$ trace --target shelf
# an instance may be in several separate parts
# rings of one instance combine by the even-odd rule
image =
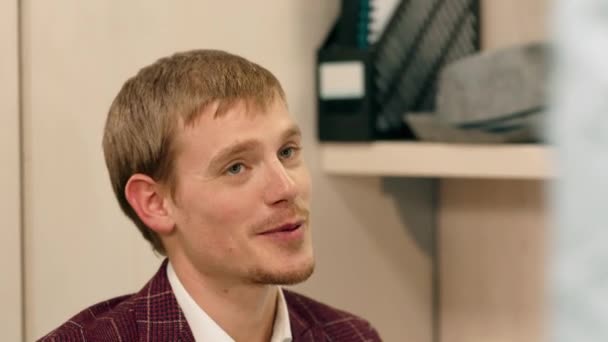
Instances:
[[[549,164],[549,150],[547,146],[530,144],[488,145],[447,144],[439,143],[408,142],[375,142],[366,144],[354,143],[322,143],[320,147],[322,167],[327,173],[337,175],[388,176],[454,178],[486,178],[509,179],[545,179],[552,178],[553,174]]]

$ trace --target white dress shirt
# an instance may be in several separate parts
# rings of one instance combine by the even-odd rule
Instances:
[[[196,341],[235,342],[194,300],[186,290],[176,274],[170,262],[167,267],[167,276],[175,296],[179,305],[182,310],[194,337]],[[290,325],[288,310],[282,290],[279,286],[278,291],[277,309],[274,323],[272,336],[270,342],[292,342],[292,335]]]

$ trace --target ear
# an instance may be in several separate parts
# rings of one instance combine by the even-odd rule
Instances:
[[[133,174],[127,182],[125,189],[125,195],[127,200],[140,219],[151,229],[160,235],[167,235],[173,231],[175,224],[170,212],[168,200],[163,191],[163,187],[149,176],[141,174]]]

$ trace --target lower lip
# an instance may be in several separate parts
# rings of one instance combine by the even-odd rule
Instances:
[[[297,228],[292,230],[281,231],[270,233],[262,234],[261,236],[273,239],[273,240],[282,241],[288,242],[301,240],[303,236],[304,228],[304,223]]]

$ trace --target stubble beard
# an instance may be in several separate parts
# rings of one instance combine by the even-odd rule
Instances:
[[[308,279],[313,274],[315,267],[315,261],[311,250],[311,257],[302,264],[292,269],[284,270],[274,270],[259,266],[252,269],[249,273],[249,279],[252,283],[260,285],[293,285],[301,283]],[[286,211],[288,214],[280,216],[278,218],[272,218],[261,223],[259,227],[272,227],[283,221],[283,217],[289,217],[294,216],[304,218],[306,229],[309,229],[309,211],[303,206],[295,205]]]
[[[252,271],[249,278],[253,283],[261,285],[295,285],[303,282],[309,278],[314,272],[315,264],[314,259],[312,259],[306,264],[301,266],[296,269],[287,271],[276,271],[266,270],[262,268],[257,268]]]

